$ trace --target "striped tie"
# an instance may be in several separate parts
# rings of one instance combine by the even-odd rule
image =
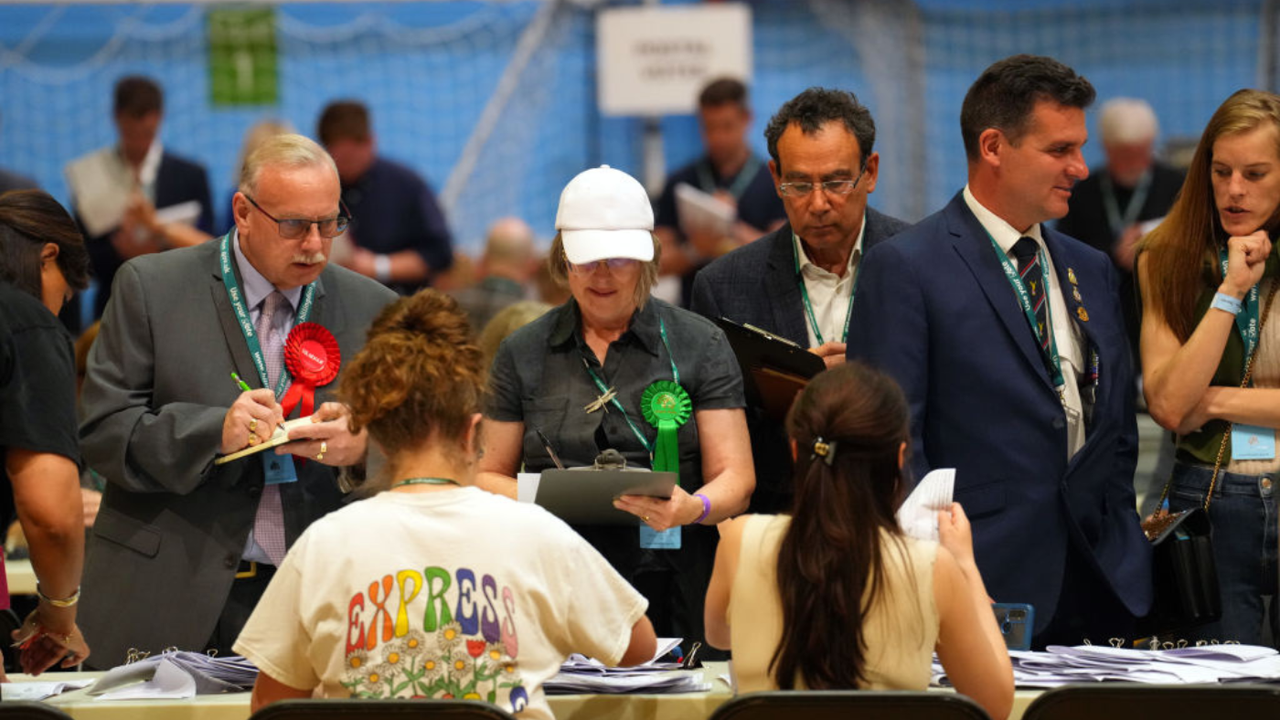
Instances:
[[[1044,357],[1048,358],[1051,338],[1046,297],[1045,277],[1039,258],[1039,246],[1035,239],[1024,236],[1015,243],[1012,250],[1018,264],[1018,271],[1031,303],[1036,321],[1036,335]]]

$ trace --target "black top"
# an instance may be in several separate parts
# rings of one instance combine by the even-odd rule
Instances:
[[[500,346],[491,371],[492,392],[487,402],[486,417],[499,421],[524,423],[523,458],[526,471],[535,473],[554,466],[535,433],[542,430],[566,467],[590,465],[601,450],[613,448],[625,455],[629,466],[651,468],[651,458],[615,407],[588,413],[583,409],[600,394],[583,364],[584,357],[607,386],[616,388],[618,401],[651,444],[657,432],[640,414],[641,393],[654,381],[672,379],[671,359],[660,337],[659,317],[663,321],[682,387],[690,394],[695,415],[678,430],[681,488],[693,494],[703,483],[696,411],[744,407],[745,401],[739,366],[722,331],[705,318],[652,298],[633,317],[630,328],[610,346],[603,368],[582,336],[578,305],[572,299],[511,334]],[[638,527],[574,527],[650,600],[650,615],[660,635],[702,639],[702,607],[718,537],[714,526],[684,526],[681,550],[641,550]]]
[[[71,338],[59,320],[39,301],[8,283],[0,280],[0,456],[12,448],[60,455],[80,463],[75,405],[75,369]],[[11,483],[4,463],[0,461],[0,517],[6,525],[14,516],[14,505]]]
[[[378,158],[356,182],[342,186],[342,198],[353,216],[350,231],[352,239],[357,246],[378,254],[390,254],[410,249],[419,253],[430,268],[432,274],[448,269],[452,263],[452,240],[443,214],[429,185],[413,169],[383,158]],[[405,295],[414,292],[425,284],[392,284],[391,288]]]

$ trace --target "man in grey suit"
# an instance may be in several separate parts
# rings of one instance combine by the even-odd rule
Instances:
[[[710,263],[694,280],[691,309],[709,318],[724,317],[741,324],[750,324],[810,349],[830,366],[844,361],[854,284],[862,253],[906,227],[906,223],[866,207],[877,182],[879,157],[873,150],[876,126],[869,112],[851,92],[811,87],[784,104],[772,118],[765,131],[770,156],[769,169],[788,216],[787,225]],[[780,426],[754,409],[748,413],[758,480],[751,511],[762,512],[786,510],[790,495],[790,455]]]
[[[283,554],[309,523],[342,504],[336,470],[364,463],[367,436],[350,432],[344,406],[330,401],[341,361],[350,359],[363,344],[368,324],[395,295],[377,282],[327,263],[332,240],[349,222],[340,209],[340,183],[331,157],[315,143],[295,134],[270,139],[247,160],[232,207],[237,228],[223,238],[190,248],[137,257],[120,268],[90,359],[83,394],[81,437],[85,461],[108,481],[90,544],[83,581],[82,626],[99,668],[124,663],[129,647],[156,653],[171,646],[186,650],[216,649],[226,655]],[[267,440],[284,417],[308,413],[308,393],[315,407],[312,423],[289,430],[290,444],[215,466],[215,458]],[[242,391],[232,377],[233,370],[252,387]]]

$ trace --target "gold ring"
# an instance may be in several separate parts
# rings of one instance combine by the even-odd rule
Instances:
[[[259,439],[255,433],[251,432],[248,437],[248,444],[251,446],[258,444]]]
[[[248,426],[250,433],[255,433],[258,422],[257,418],[252,418],[249,423]]]
[[[650,517],[646,515],[644,516],[642,516],[642,520],[647,523],[648,522],[650,521]]]
[[[324,455],[327,451],[327,441],[322,441],[319,451],[317,454],[316,459],[318,461],[322,460]]]

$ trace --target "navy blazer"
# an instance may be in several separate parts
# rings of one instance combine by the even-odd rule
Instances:
[[[1097,397],[1083,448],[1068,461],[1066,423],[1060,401],[1025,318],[984,229],[958,193],[944,209],[864,256],[849,338],[849,355],[883,369],[901,384],[911,407],[912,469],[917,479],[933,467],[957,468],[955,497],[971,518],[976,558],[989,592],[999,602],[1026,602],[1035,605],[1036,632],[1052,621],[1061,589],[1068,543],[1074,543],[1132,614],[1145,615],[1151,603],[1150,546],[1141,532],[1133,487],[1137,437],[1132,385],[1133,374],[1113,268],[1106,255],[1042,225],[1044,238],[1072,318],[1100,359]],[[1076,278],[1081,300],[1071,297],[1071,274]]]
[[[195,226],[206,233],[213,234],[213,210],[207,174],[203,166],[166,151],[162,154],[155,181],[155,208],[160,209],[192,200],[199,201],[201,208]],[[110,233],[90,238],[86,232],[86,244],[95,278],[98,284],[94,317],[101,317],[110,296],[115,274],[123,262],[110,241]],[[76,215],[83,233],[84,226]]]
[[[796,276],[792,227],[788,223],[770,233],[717,259],[701,270],[694,278],[691,309],[709,318],[726,317],[738,323],[747,323],[808,347],[809,341],[803,302]],[[791,459],[784,429],[757,408],[748,408],[747,415],[757,482],[750,506],[750,512],[773,513],[790,511],[791,500]],[[864,253],[907,227],[906,223],[868,207],[862,247]]]
[[[694,281],[691,310],[712,319],[723,316],[740,324],[749,324],[790,340],[804,347],[810,346],[802,298],[796,276],[791,225],[787,223],[776,230],[715,260],[699,272]],[[907,223],[867,207],[862,249],[863,253],[908,227]]]

